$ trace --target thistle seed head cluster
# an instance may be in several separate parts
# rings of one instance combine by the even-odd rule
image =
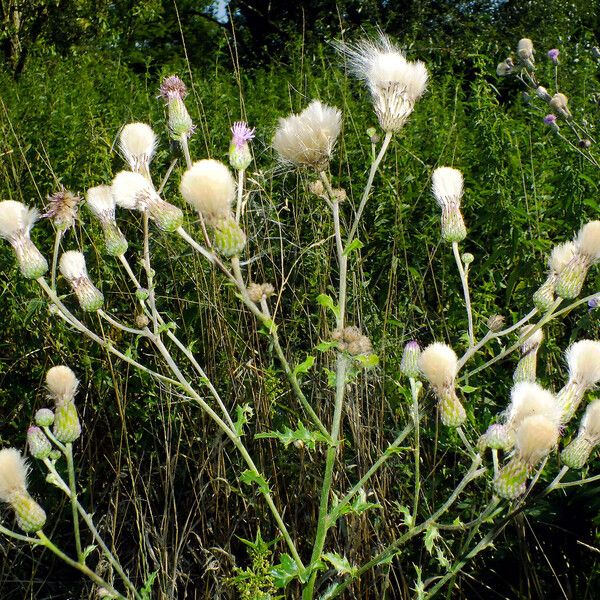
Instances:
[[[461,172],[456,169],[449,167],[442,167],[437,169],[433,172],[432,179],[432,191],[435,198],[442,211],[441,221],[442,237],[445,241],[452,243],[462,241],[466,236],[467,232],[460,209],[463,192],[463,177]]]
[[[48,197],[48,205],[43,216],[50,219],[59,231],[64,231],[74,225],[77,213],[79,203],[81,202],[81,198],[63,187],[61,189]]]
[[[48,269],[48,264],[46,260],[30,239],[30,233],[33,226],[39,217],[37,209],[31,209],[19,202],[8,200],[0,202],[0,237],[9,242],[14,249],[22,275],[29,279],[36,279],[42,276]]]
[[[337,43],[337,49],[347,57],[350,71],[360,80],[364,81],[371,95],[375,112],[383,130],[387,132],[396,132],[401,129],[412,112],[415,104],[425,92],[428,79],[428,72],[423,62],[408,62],[400,49],[386,36],[382,34],[375,40],[364,39],[353,44]]]
[[[332,334],[332,339],[337,342],[338,347],[340,351],[347,352],[354,356],[364,354],[368,354],[372,352],[372,344],[368,337],[364,335],[358,327],[354,326],[350,326],[342,329],[336,329]]]
[[[149,166],[155,153],[158,142],[156,135],[150,126],[144,123],[135,122],[125,125],[121,131],[119,138],[119,147],[123,157],[130,167],[132,171],[146,175],[149,171]]]
[[[88,312],[93,312],[102,307],[104,299],[103,295],[93,284],[88,274],[84,255],[80,252],[76,251],[68,251],[62,254],[59,263],[59,269],[64,278],[70,283],[71,287],[77,298],[82,309]]]
[[[43,509],[32,499],[27,490],[27,480],[28,470],[26,462],[17,449],[13,448],[0,449],[0,501],[10,504],[15,512],[18,525],[22,530],[28,533],[33,533],[42,529],[46,521],[46,515]]]
[[[334,148],[342,127],[341,113],[338,109],[323,104],[317,100],[313,100],[301,113],[291,115],[285,118],[280,118],[279,123],[272,141],[272,145],[283,163],[299,167],[307,167],[320,171],[326,168],[332,156]]]

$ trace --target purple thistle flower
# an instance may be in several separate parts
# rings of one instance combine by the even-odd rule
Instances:
[[[554,48],[547,52],[547,56],[552,60],[554,64],[558,64],[558,57],[560,53],[558,49]]]
[[[590,311],[594,310],[600,306],[600,296],[597,296],[588,301],[588,306]]]
[[[557,119],[556,115],[552,114],[548,114],[543,118],[543,122],[547,125],[553,125],[555,124]]]
[[[250,140],[255,137],[255,128],[249,128],[247,123],[243,121],[237,121],[231,128],[231,132],[233,136],[232,142],[235,144],[236,148],[239,149]]]
[[[176,98],[183,100],[187,94],[187,88],[183,81],[175,74],[164,79],[160,87],[160,95],[167,101]]]

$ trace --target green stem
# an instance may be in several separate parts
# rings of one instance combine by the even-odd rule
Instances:
[[[76,551],[79,563],[84,564],[85,560],[83,554],[82,549],[77,506],[77,496],[75,474],[72,447],[72,443],[68,442],[65,446],[66,451],[65,454],[67,465],[69,484],[73,523]]]
[[[35,545],[40,543],[39,539],[33,538],[19,534],[1,525],[0,526],[0,533],[2,533],[17,540]]]
[[[473,348],[475,345],[473,321],[467,273],[465,271],[460,254],[457,241],[452,243],[452,248],[454,256],[460,276],[462,285],[468,322],[469,349]]]
[[[122,600],[127,600],[124,596],[115,590],[109,583],[104,580],[93,571],[85,565],[75,561],[69,557],[50,541],[42,531],[38,531],[37,534],[40,540],[40,543],[72,567],[78,570],[92,580],[99,586],[105,589],[116,597]]]
[[[56,290],[56,279],[57,269],[58,255],[63,234],[65,230],[58,229],[56,230],[53,253],[51,272],[51,286],[52,290]]]
[[[414,438],[414,450],[415,472],[414,495],[414,502],[412,514],[412,523],[415,523],[417,519],[420,490],[420,426],[419,405],[418,400],[420,388],[418,387],[415,379],[410,377],[411,394],[413,402],[413,421],[415,433]]]
[[[235,215],[236,223],[240,224],[239,223],[241,218],[242,205],[244,186],[244,180],[245,170],[238,170],[237,201]]]

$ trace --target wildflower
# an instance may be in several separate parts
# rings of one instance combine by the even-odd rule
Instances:
[[[569,377],[567,382],[557,395],[557,400],[562,410],[561,423],[568,423],[574,415],[586,392],[600,382],[600,341],[582,340],[571,345],[566,352],[566,358],[569,370]]]
[[[50,442],[46,436],[40,428],[36,426],[30,426],[27,431],[27,444],[31,455],[38,459],[43,459],[48,457],[52,449]]]
[[[110,186],[97,186],[89,189],[86,195],[86,205],[99,221],[103,230],[106,252],[112,256],[120,256],[124,254],[128,247],[128,242],[116,223],[115,210],[116,205]]]
[[[558,64],[558,57],[560,53],[559,49],[554,48],[550,49],[547,53],[548,58],[550,58],[554,64]]]
[[[600,296],[598,296],[593,298],[588,301],[588,307],[590,311],[595,309],[599,307],[600,305]]]
[[[205,159],[194,163],[184,174],[181,180],[180,189],[183,198],[210,223],[229,217],[232,203],[235,197],[236,189],[235,181],[229,169],[220,161]]]
[[[81,200],[81,198],[63,187],[59,190],[47,198],[49,204],[43,217],[51,219],[57,230],[62,231],[66,230],[74,225],[78,206]]]
[[[89,277],[86,266],[84,255],[77,251],[68,251],[63,253],[60,259],[59,266],[60,271],[63,276],[70,284],[78,299],[80,305],[83,310],[89,312],[94,312],[102,307],[104,299],[103,294],[94,285]]]
[[[418,363],[419,369],[423,376],[428,380],[438,399],[438,407],[443,425],[451,427],[459,427],[466,419],[466,412],[455,392],[455,379],[457,372],[457,357],[454,351],[447,345],[435,342],[424,349],[419,358]]]
[[[571,468],[578,469],[583,468],[595,446],[600,445],[600,400],[595,400],[589,404],[581,421],[578,434],[571,442],[561,453],[561,458],[565,464]]]
[[[0,449],[0,500],[11,505],[16,515],[18,526],[27,533],[33,533],[42,529],[46,521],[46,515],[44,511],[31,497],[27,491],[27,478],[28,470],[26,462],[17,449],[13,448]]]
[[[515,452],[509,463],[501,469],[494,481],[495,490],[500,496],[509,499],[513,499],[525,493],[527,479],[533,469],[544,457],[548,455],[557,444],[559,437],[559,426],[543,415],[533,415],[525,418],[517,429],[515,439]]]
[[[48,268],[47,261],[30,239],[30,232],[39,215],[36,209],[31,209],[19,202],[9,200],[0,202],[0,237],[8,241],[15,252],[22,275],[29,279],[36,279],[44,275]]]
[[[55,399],[55,415],[53,427],[53,432],[59,441],[66,443],[70,443],[76,440],[81,434],[81,427],[76,408],[74,404],[74,398],[78,388],[79,382],[73,372],[69,367],[61,365],[51,368],[46,375],[46,382],[49,392],[51,398]]]
[[[566,120],[570,120],[572,117],[571,113],[567,105],[568,101],[567,96],[561,93],[555,93],[552,97],[549,103],[550,107],[556,111],[560,116]]]
[[[539,348],[543,340],[543,332],[541,328],[535,331],[521,346],[521,357],[513,375],[514,382],[535,382],[536,378],[537,354]],[[530,325],[522,328],[520,334],[521,337],[525,337],[534,326]]]
[[[534,51],[533,44],[531,40],[527,38],[522,38],[524,39],[519,40],[517,47],[517,53],[521,62],[526,69],[530,71],[534,71]]]
[[[54,415],[53,411],[47,408],[43,408],[36,411],[34,419],[36,424],[41,427],[47,427],[53,424],[54,419]]]
[[[229,156],[230,164],[235,170],[242,171],[247,169],[251,162],[252,158],[248,142],[254,138],[255,128],[249,128],[246,122],[241,121],[235,123],[231,128],[232,138],[229,149]]]
[[[451,243],[462,241],[466,236],[466,229],[460,209],[461,198],[463,193],[463,178],[461,172],[456,169],[448,167],[442,167],[435,170],[432,177],[432,190],[435,198],[442,210],[441,222],[442,234],[442,239]]]
[[[547,312],[551,307],[554,301],[554,292],[556,281],[558,276],[569,264],[575,255],[577,247],[575,243],[571,242],[567,242],[554,247],[548,260],[548,274],[546,280],[539,289],[535,292],[533,297],[534,305],[542,312]]]
[[[183,214],[181,209],[161,199],[150,182],[141,174],[129,171],[120,171],[113,180],[111,189],[115,201],[117,205],[130,210],[137,210],[141,212],[147,212],[149,216],[161,230],[169,232],[176,231],[183,223]]]
[[[401,373],[407,377],[415,379],[419,378],[420,374],[418,365],[421,352],[418,342],[413,340],[408,342],[404,347],[400,369]]]
[[[193,134],[195,128],[191,118],[183,101],[187,94],[187,88],[181,79],[174,75],[164,79],[160,88],[160,96],[167,102],[169,128],[172,138],[176,140],[187,139]]]
[[[323,104],[314,99],[301,113],[291,115],[285,118],[280,118],[272,143],[282,162],[299,167],[309,167],[319,171],[324,169],[330,161],[336,141],[341,131],[341,114],[338,109]]]
[[[573,256],[557,276],[555,288],[556,294],[562,298],[569,299],[577,297],[581,291],[586,276],[590,266],[600,261],[600,221],[592,221],[583,226],[579,232],[577,237],[574,241],[575,246]]]
[[[374,109],[383,130],[387,132],[396,132],[401,129],[412,112],[416,101],[420,99],[426,89],[428,78],[428,72],[423,62],[408,62],[397,46],[386,36],[382,34],[377,40],[362,40],[354,44],[337,44],[337,49],[348,57],[350,70],[359,79],[365,82],[372,98]]]
[[[124,158],[129,165],[131,170],[145,176],[149,176],[149,165],[154,155],[157,144],[157,139],[156,135],[150,126],[144,123],[136,123],[126,124],[121,131],[119,141],[119,147]]]

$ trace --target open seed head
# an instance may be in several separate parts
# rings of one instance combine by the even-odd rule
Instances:
[[[575,381],[586,388],[594,387],[600,380],[600,342],[592,340],[582,340],[571,345],[566,352],[566,358],[569,369],[569,378]]]
[[[205,218],[210,221],[214,221],[225,218],[229,215],[231,206],[236,194],[236,185],[232,173],[225,164],[219,161],[210,159],[205,159],[196,162],[183,175],[180,185],[180,191],[184,199]]]
[[[550,453],[553,448],[557,445],[559,437],[559,427],[549,419],[543,415],[534,415],[524,419],[516,430],[516,437],[515,444],[517,452],[525,462],[532,466],[536,465],[537,463]]]
[[[456,376],[457,370],[457,357],[453,349],[442,343],[436,342],[426,347],[422,352],[418,362],[419,368],[424,377],[434,386],[438,387],[452,385]]]
[[[591,444],[596,445],[600,443],[600,399],[596,399],[589,404],[583,417],[581,422],[579,435],[583,436],[589,440]]]
[[[9,241],[20,235],[28,235],[34,223],[39,217],[39,212],[35,209],[30,208],[20,202],[9,200],[0,202],[0,237]]]
[[[447,167],[439,167],[433,172],[432,179],[432,192],[441,208],[451,203],[455,206],[460,206],[460,202],[463,192],[463,177],[461,172],[455,168]]]
[[[26,491],[28,470],[26,461],[18,450],[14,448],[5,448],[0,451],[0,499],[4,502],[10,502],[15,493],[22,493]]]
[[[114,222],[115,216],[115,208],[116,206],[111,187],[104,185],[89,188],[86,194],[86,203],[88,207],[96,217],[102,221],[109,220]]]
[[[579,232],[576,241],[576,243],[580,251],[589,257],[593,262],[600,260],[600,221],[592,221],[583,226]]]
[[[46,375],[46,383],[50,396],[58,402],[72,401],[77,391],[79,381],[72,370],[67,366],[61,365],[50,368]]]
[[[88,277],[84,254],[78,251],[67,251],[62,254],[59,263],[59,269],[61,273],[69,282],[83,277]]]
[[[130,171],[121,171],[114,177],[111,188],[115,204],[125,209],[145,211],[149,202],[157,196],[157,195],[152,185],[142,174]]]
[[[518,428],[525,419],[531,416],[539,415],[543,416],[558,427],[561,419],[561,408],[557,402],[553,394],[536,383],[530,382],[519,382],[511,389],[511,401],[506,413],[506,423],[514,428]]]

